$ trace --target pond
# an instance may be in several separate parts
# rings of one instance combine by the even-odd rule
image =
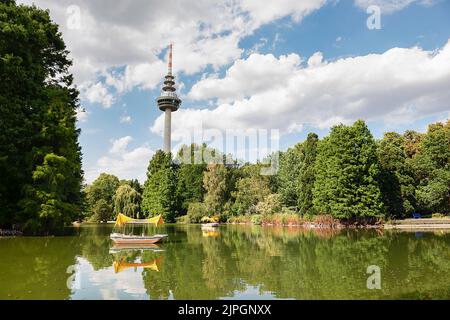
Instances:
[[[113,226],[106,225],[86,225],[71,230],[71,235],[60,237],[29,237],[0,239],[0,299],[411,299],[450,299],[450,234],[442,231],[428,232],[407,232],[372,230],[317,231],[291,228],[233,225],[220,226],[216,231],[203,231],[199,225],[168,225],[161,226],[157,233],[169,233],[169,239],[162,244],[145,248],[114,248],[108,238]],[[368,284],[378,283],[381,289],[368,289]]]

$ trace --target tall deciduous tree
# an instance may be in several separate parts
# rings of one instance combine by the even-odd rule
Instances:
[[[332,128],[329,136],[322,140],[319,144],[315,169],[316,173],[316,179],[313,191],[314,198],[313,202],[316,210],[321,213],[331,213],[334,217],[343,219],[381,217],[385,212],[378,180],[380,172],[376,144],[369,130],[364,122],[359,120],[352,126],[339,125]]]
[[[190,203],[197,202],[202,202],[205,191],[203,185],[203,174],[206,169],[206,164],[203,159],[203,152],[206,148],[206,145],[199,146],[195,144],[191,144],[190,146],[183,146],[179,151],[177,157],[177,162],[179,162],[177,185],[177,199],[179,203],[181,214],[186,214]]]
[[[303,144],[300,143],[280,154],[280,167],[278,173],[278,191],[280,194],[281,200],[284,205],[288,207],[298,207],[298,192],[299,182],[300,168],[302,167],[303,155]]]
[[[206,211],[209,215],[214,215],[220,213],[224,205],[226,200],[227,182],[227,170],[225,165],[212,163],[207,166],[207,171],[204,172],[203,183],[206,193],[204,199],[204,203]]]
[[[176,216],[176,175],[174,166],[172,162],[172,158],[170,153],[166,153],[161,150],[158,150],[150,161],[147,172],[147,179],[145,183],[142,201],[142,209],[147,217],[151,217],[162,214],[166,221],[173,222]]]
[[[233,206],[233,210],[237,215],[247,214],[252,207],[257,205],[260,201],[264,201],[271,192],[269,186],[269,177],[260,174],[261,169],[261,165],[247,165],[242,168],[244,176],[238,181],[236,190],[234,194],[235,198],[235,202]]]
[[[298,184],[298,207],[301,214],[313,214],[315,213],[313,205],[313,190],[315,179],[315,165],[317,152],[318,136],[314,133],[309,133],[306,142],[304,143],[303,154],[303,160],[299,171]]]
[[[72,76],[68,71],[71,64],[64,42],[56,24],[52,22],[48,12],[33,6],[16,5],[14,1],[0,1],[0,105],[1,109],[0,126],[0,207],[0,225],[8,227],[14,224],[19,225],[31,232],[48,232],[50,228],[56,228],[79,216],[81,209],[81,184],[82,180],[81,155],[78,139],[79,132],[76,128],[76,109],[78,105],[78,91],[72,87]]]
[[[135,218],[139,218],[138,214],[140,213],[141,199],[141,195],[133,188],[129,184],[124,184],[118,187],[113,198],[114,202],[114,212],[116,215],[120,213]]]
[[[414,210],[416,201],[414,192],[415,188],[415,183],[412,170],[409,162],[408,155],[405,148],[407,144],[405,137],[395,132],[389,132],[384,135],[383,139],[379,142],[378,152],[381,168],[381,186],[384,202],[389,216],[395,217],[399,218],[409,214]]]
[[[86,216],[92,216],[95,221],[96,214],[95,216],[94,208],[98,208],[99,206],[97,203],[101,201],[102,204],[109,204],[102,212],[102,217],[104,217],[107,210],[108,214],[107,219],[112,219],[114,215],[113,204],[113,198],[120,184],[119,179],[115,176],[110,174],[102,173],[93,183],[85,188],[85,192],[87,205],[87,211]]]
[[[420,152],[413,160],[413,164],[417,180],[419,181],[419,185],[416,191],[416,195],[418,203],[419,210],[427,212],[450,212],[450,120],[445,123],[441,123],[431,124],[428,129],[427,133],[423,138],[420,145]]]

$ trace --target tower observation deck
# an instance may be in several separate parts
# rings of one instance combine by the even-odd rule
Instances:
[[[169,46],[169,54],[168,73],[165,77],[164,85],[161,92],[160,96],[156,100],[158,106],[160,110],[165,112],[164,139],[164,151],[167,153],[171,152],[171,113],[177,111],[182,102],[180,98],[176,94],[175,82],[175,78],[172,74],[173,45],[171,43]]]

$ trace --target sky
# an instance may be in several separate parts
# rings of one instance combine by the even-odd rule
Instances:
[[[155,100],[160,93],[163,78],[167,71],[168,43],[174,44],[174,71],[178,95],[183,101],[180,110],[172,114],[172,146],[174,152],[182,143],[205,142],[241,159],[253,161],[277,149],[284,150],[305,139],[310,131],[325,137],[331,126],[341,123],[350,124],[359,118],[365,120],[375,137],[380,139],[385,132],[411,129],[424,132],[429,123],[448,120],[450,112],[450,0],[286,0],[268,1],[248,0],[200,1],[108,0],[18,0],[17,3],[32,4],[49,9],[52,18],[59,26],[74,63],[72,69],[80,95],[80,108],[77,116],[86,182],[90,183],[102,172],[112,173],[123,179],[137,178],[144,183],[148,163],[155,151],[162,148],[163,114],[157,107]]]

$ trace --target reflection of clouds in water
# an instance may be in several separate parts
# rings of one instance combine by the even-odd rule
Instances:
[[[74,292],[71,299],[80,299],[84,298],[91,299],[115,300],[122,299],[148,299],[142,277],[142,268],[130,269],[116,274],[112,266],[110,267],[95,271],[90,263],[85,258],[79,258],[78,263],[81,279],[81,289]]]
[[[280,298],[275,297],[273,293],[269,291],[264,290],[258,286],[246,285],[246,287],[244,291],[235,290],[232,297],[222,297],[219,299],[228,300],[263,300],[278,299]],[[287,299],[280,299],[282,300],[294,300],[293,298]]]

